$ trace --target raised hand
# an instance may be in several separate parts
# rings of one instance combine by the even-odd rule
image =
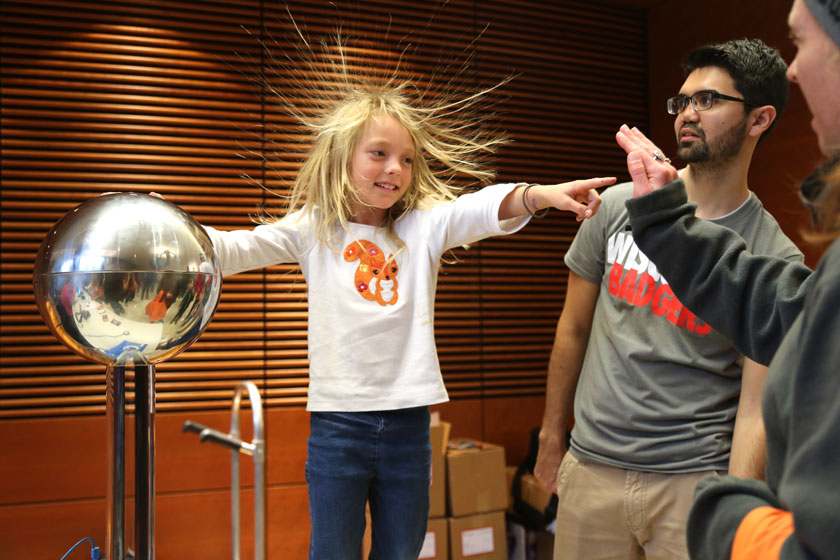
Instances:
[[[663,155],[661,150],[640,131],[635,127],[631,129],[626,125],[622,125],[616,135],[617,143],[628,153],[627,160],[628,170],[633,181],[634,187],[633,198],[642,196],[666,185],[678,177],[677,170],[670,164],[670,160]]]

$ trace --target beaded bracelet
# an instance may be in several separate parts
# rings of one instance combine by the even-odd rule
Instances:
[[[540,186],[535,183],[531,183],[526,186],[522,193],[522,202],[524,207],[531,217],[539,219],[545,217],[549,210],[549,208],[543,209],[542,213],[536,213],[529,208],[526,197],[528,191],[531,187]]]

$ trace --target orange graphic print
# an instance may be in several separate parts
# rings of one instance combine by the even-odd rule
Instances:
[[[397,279],[398,267],[392,255],[388,255],[387,260],[381,249],[375,244],[366,240],[360,240],[349,244],[343,252],[345,261],[350,262],[359,261],[354,278],[355,288],[365,299],[376,302],[383,306],[396,304],[398,297],[398,286]]]

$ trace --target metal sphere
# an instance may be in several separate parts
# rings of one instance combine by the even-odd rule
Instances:
[[[67,214],[51,229],[40,246],[33,274],[34,291],[39,311],[54,335],[71,350],[94,362],[110,365],[126,357],[152,364],[173,357],[198,338],[214,315],[221,288],[221,272],[209,237],[200,224],[174,204],[149,195],[132,193],[116,193],[90,199]]]

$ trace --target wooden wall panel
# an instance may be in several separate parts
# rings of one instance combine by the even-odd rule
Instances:
[[[105,554],[105,498],[27,504],[14,507],[0,506],[0,550],[5,558],[59,558],[81,537],[91,537]],[[198,493],[160,493],[156,498],[155,544],[158,558],[174,558],[195,557],[211,560],[223,560],[231,558],[230,492],[221,490],[209,490]],[[267,491],[267,549],[269,558],[302,559],[307,557],[309,539],[308,504],[305,484],[271,486]],[[241,518],[242,558],[253,558],[253,490],[245,488],[241,495]],[[67,559],[72,560],[90,558],[90,545],[84,542]],[[129,518],[133,510],[129,509],[126,514]]]
[[[86,537],[91,538],[101,551],[105,552],[106,514],[105,500],[99,499],[23,504],[15,506],[0,506],[0,552],[3,558],[39,558],[60,559],[64,553],[80,539]],[[91,559],[90,546],[87,542],[81,545],[69,556],[67,560],[87,560]]]
[[[168,494],[161,497],[157,503],[156,542],[159,558],[199,558],[224,560],[231,557],[230,504],[230,493],[218,491],[195,494]],[[285,486],[272,486],[267,491],[266,525],[266,558],[307,559],[309,540],[308,501],[305,485],[296,484]],[[253,490],[244,490],[241,495],[241,558],[253,558]]]
[[[99,546],[104,546],[106,465],[104,418],[75,417],[63,419],[28,419],[0,422],[0,440],[9,446],[0,465],[0,550],[4,558],[27,554],[33,546],[51,556],[62,553],[79,538],[89,535]],[[229,414],[219,411],[196,413],[162,413],[156,417],[156,546],[162,558],[190,551],[204,558],[224,558],[230,546],[230,452],[214,444],[200,443],[196,434],[180,432],[186,418],[227,432],[230,420]],[[303,470],[309,414],[302,410],[276,409],[266,411],[269,550],[283,558],[306,558],[309,531],[305,480]],[[515,397],[486,399],[461,399],[433,407],[452,427],[451,437],[470,437],[504,445],[508,464],[518,464],[528,452],[528,431],[541,423],[543,397]],[[242,546],[253,547],[253,463],[244,455],[239,463],[242,486]],[[250,410],[243,411],[239,422],[245,439],[250,439]],[[133,503],[129,498],[126,515],[131,515]],[[127,488],[132,488],[133,475],[128,477]]]
[[[32,502],[102,497],[105,492],[105,448],[106,434],[104,417],[83,417],[64,422],[53,419],[7,420],[0,422],[0,439],[3,451],[0,463],[0,505],[20,504]]]
[[[31,550],[54,551],[58,556],[82,536],[91,536],[99,546],[104,546],[106,477],[108,468],[105,457],[105,420],[99,417],[74,417],[63,419],[29,419],[0,422],[0,437],[5,449],[0,466],[0,557],[26,556]],[[230,551],[230,452],[215,444],[200,443],[196,434],[180,431],[184,420],[190,419],[227,432],[230,424],[230,413],[215,411],[200,413],[162,413],[156,417],[156,506],[157,548],[167,557],[192,545],[204,558],[226,558],[218,549]],[[303,550],[305,554],[279,557],[304,559],[308,544],[308,507],[303,467],[306,455],[305,442],[308,435],[308,413],[301,409],[274,409],[266,411],[269,550],[283,552]],[[252,547],[253,525],[253,462],[244,455],[240,462],[242,497],[243,542]],[[252,438],[250,410],[244,410],[239,421],[243,438]],[[129,471],[126,483],[129,493],[133,488],[133,476]],[[133,505],[129,499],[127,515],[131,516]],[[129,454],[126,460],[130,471],[133,460]],[[132,449],[130,436],[126,447]]]
[[[665,0],[648,10],[648,55],[650,63],[650,131],[655,142],[669,154],[675,153],[674,119],[665,110],[665,100],[676,94],[685,79],[679,65],[686,53],[697,45],[745,37],[758,38],[779,50],[786,61],[792,61],[795,51],[788,36],[787,17],[792,0],[753,0],[735,3],[724,0],[711,0],[703,4],[703,10],[693,10],[690,18],[685,16],[685,4],[676,0]],[[749,175],[750,187],[779,222],[785,232],[804,251],[808,265],[815,266],[824,248],[810,245],[803,241],[800,231],[809,225],[809,213],[799,202],[797,191],[799,183],[814,167],[821,158],[815,136],[810,128],[810,115],[797,85],[791,83],[789,104],[774,130],[756,150]]]
[[[0,422],[0,439],[4,446],[3,460],[0,464],[0,506],[33,502],[103,498],[108,467],[106,457],[106,425],[104,417],[75,417],[66,419],[28,419]],[[190,419],[224,432],[230,430],[230,412],[214,411],[199,413],[163,413],[156,416],[156,489],[161,493],[230,488],[230,452],[216,444],[200,443],[197,434],[181,432],[184,420]],[[267,485],[301,484],[305,482],[303,469],[308,433],[308,413],[302,409],[267,409],[265,413],[267,450]],[[253,463],[243,455],[240,466],[242,485],[253,485]],[[240,431],[247,441],[252,437],[250,410],[243,410],[240,416]],[[133,418],[128,418],[127,423],[127,463],[132,464]],[[127,473],[127,488],[133,488],[133,473]]]
[[[502,442],[505,448],[506,459],[508,464],[517,465],[523,461],[528,454],[530,441],[530,430],[541,426],[545,400],[544,395],[538,396],[525,396],[517,398],[499,398],[483,399],[484,412],[483,421],[485,428],[486,440],[493,442]],[[512,418],[516,418],[515,423],[508,420]]]

